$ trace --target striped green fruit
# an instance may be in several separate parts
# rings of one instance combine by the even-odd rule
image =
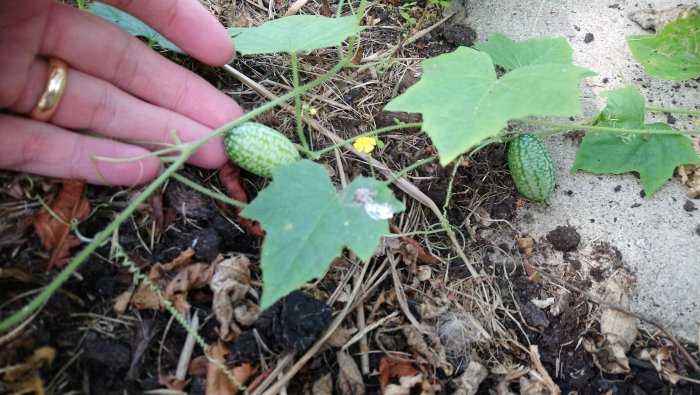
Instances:
[[[254,174],[268,178],[272,178],[272,170],[279,166],[285,165],[300,160],[300,154],[292,142],[279,132],[267,126],[253,122],[246,122],[232,129],[226,133],[224,140],[224,147],[231,160],[240,167]]]
[[[543,201],[550,195],[554,188],[555,184],[555,172],[552,158],[545,144],[537,137],[533,135],[524,134],[515,138],[510,144],[508,151],[508,159],[510,171],[516,187],[519,192],[526,198],[537,201]]]

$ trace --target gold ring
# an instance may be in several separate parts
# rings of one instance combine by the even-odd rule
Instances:
[[[66,85],[67,75],[67,64],[63,61],[57,58],[51,57],[48,62],[49,67],[48,72],[48,77],[45,89],[38,102],[30,114],[30,118],[40,121],[49,121],[55,112],[59,104]]]

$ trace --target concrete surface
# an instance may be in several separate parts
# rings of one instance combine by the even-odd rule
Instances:
[[[601,176],[583,173],[569,174],[578,144],[575,139],[558,136],[546,139],[556,163],[558,188],[545,204],[531,204],[519,212],[516,226],[539,241],[545,241],[544,236],[558,226],[567,224],[576,228],[581,235],[583,248],[597,240],[607,241],[621,252],[623,262],[636,277],[636,290],[633,296],[632,309],[666,324],[682,339],[697,343],[700,318],[700,233],[700,211],[686,211],[683,207],[687,200],[684,187],[676,177],[652,197],[640,197],[641,184],[633,175]],[[627,18],[628,13],[641,9],[649,4],[657,8],[676,6],[676,1],[643,2],[619,0],[536,1],[506,0],[492,1],[468,0],[466,5],[467,15],[465,23],[477,32],[480,42],[494,32],[501,32],[516,40],[565,36],[574,50],[574,63],[597,72],[598,76],[590,78],[582,85],[585,116],[594,116],[606,104],[599,93],[631,83],[639,89],[651,105],[691,109],[700,104],[700,90],[695,80],[675,91],[670,88],[676,82],[656,80],[647,75],[633,59],[624,39],[625,35],[649,33]],[[675,129],[700,129],[698,120],[679,116]],[[546,265],[564,264],[560,255]],[[583,43],[587,32],[595,36],[591,43]],[[663,114],[646,120],[667,120]],[[700,200],[693,200],[694,205],[700,209]]]

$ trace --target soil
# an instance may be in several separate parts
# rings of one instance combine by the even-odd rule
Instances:
[[[189,320],[195,314],[201,319],[198,333],[207,345],[223,343],[229,354],[223,359],[228,367],[255,366],[258,372],[245,379],[252,393],[268,388],[320,339],[337,317],[343,318],[337,329],[284,386],[289,394],[357,393],[350,384],[360,382],[366,393],[374,394],[420,374],[422,379],[399,394],[457,393],[463,375],[476,361],[488,372],[472,394],[542,393],[525,391],[528,386],[545,385],[548,379],[564,394],[700,394],[699,375],[684,352],[698,363],[698,347],[684,342],[681,350],[654,326],[643,326],[627,353],[630,371],[619,375],[602,372],[581,342],[601,336],[601,302],[588,294],[604,295],[608,279],[618,278],[627,292],[635,287],[635,272],[618,249],[603,239],[583,244],[576,226],[556,226],[540,240],[521,231],[522,224],[532,220],[527,203],[518,195],[508,172],[505,144],[493,144],[446,168],[431,163],[408,174],[411,181],[441,208],[449,196],[447,216],[472,263],[456,258],[450,241],[443,232],[409,237],[416,243],[389,237],[371,261],[360,265],[349,254],[333,263],[326,276],[287,296],[249,322],[237,321],[240,332],[224,340],[209,282],[185,292]],[[39,378],[46,393],[125,394],[167,389],[195,394],[211,394],[202,349],[195,347],[185,382],[173,379],[188,333],[166,310],[130,307],[119,313],[116,301],[124,294],[137,291],[134,277],[108,244],[99,248],[25,326],[0,338],[0,367],[29,362],[29,371],[16,380],[2,379],[0,393],[18,393]],[[256,311],[262,278],[259,265],[261,239],[248,231],[232,209],[173,180],[121,225],[113,238],[144,274],[161,264],[174,263],[191,249],[192,263],[215,266],[225,255],[250,258],[250,273],[236,284],[243,289],[236,304]],[[468,26],[454,23],[437,28],[414,45],[400,48],[396,56],[413,60],[378,74],[357,75],[345,70],[333,86],[312,92],[317,96],[337,89],[332,98],[346,107],[329,107],[340,114],[321,120],[346,138],[373,128],[421,120],[415,114],[383,113],[382,104],[417,81],[420,59],[472,44],[477,34]],[[62,182],[0,171],[0,283],[0,313],[4,317],[21,308],[38,289],[49,283],[58,271],[44,271],[48,256],[37,237],[31,222],[42,205],[26,196],[54,197]],[[364,57],[383,50],[438,19],[426,2],[417,5],[426,12],[420,26],[408,27],[384,3],[369,11],[383,28],[364,31]],[[104,228],[138,191],[91,186],[84,193],[95,212],[78,226],[79,233],[88,239]],[[413,129],[381,136],[387,146],[376,154],[392,169],[400,169],[435,153],[429,141]],[[287,84],[282,57],[264,56],[237,61],[236,68],[260,81]],[[395,188],[396,195],[406,203],[407,211],[394,223],[404,232],[436,229],[437,217]],[[254,6],[209,0],[203,1],[225,23],[240,17],[266,19]],[[229,77],[210,73],[209,79],[250,109],[263,99]],[[343,169],[349,180],[370,170],[345,152],[340,162],[332,154],[322,159],[331,171]],[[216,172],[187,168],[181,174],[213,189],[226,191]],[[671,354],[664,366],[689,379],[674,382],[643,355],[663,350]],[[294,118],[271,112],[262,117],[268,125],[291,133]],[[241,183],[251,200],[268,181],[244,172]],[[334,51],[307,57],[314,69],[329,69]],[[44,345],[56,351],[51,364],[33,362],[32,355]],[[160,270],[159,285],[173,282],[180,272]],[[438,265],[422,262],[415,244],[427,255],[440,258]],[[682,207],[687,213],[697,210],[695,202],[687,199]],[[307,129],[321,147],[331,141]],[[540,360],[549,378],[537,373],[535,359]],[[329,375],[331,393],[318,389]],[[363,268],[367,272],[359,285],[352,282]],[[352,340],[355,333],[366,330],[363,342]],[[469,265],[473,264],[481,277],[471,276]],[[352,305],[346,316],[340,317],[348,302]],[[351,299],[355,287],[361,287],[356,299]],[[314,12],[312,1],[304,10]]]

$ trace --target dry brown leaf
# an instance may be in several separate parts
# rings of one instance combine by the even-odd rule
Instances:
[[[86,218],[90,212],[89,203],[82,195],[84,187],[84,182],[76,180],[65,180],[61,189],[57,196],[49,205],[50,209],[42,208],[34,218],[33,222],[35,230],[44,247],[51,256],[45,270],[49,271],[54,268],[61,268],[71,260],[70,249],[82,243],[75,235],[71,234],[72,221],[80,221]]]
[[[190,290],[202,288],[207,285],[213,274],[213,268],[211,264],[199,263],[192,264],[194,249],[188,248],[170,263],[164,265],[159,263],[154,264],[149,271],[148,279],[162,290],[163,297],[171,302],[181,313],[189,310],[190,306],[187,300],[187,295]],[[165,310],[157,294],[142,282],[134,293],[131,299],[132,306],[142,309]],[[166,274],[179,270],[171,280],[167,281]]]
[[[416,386],[421,385],[421,391],[415,393],[420,393],[421,395],[425,395],[434,393],[430,387],[429,382],[426,389],[425,381],[422,374],[420,373],[412,376],[403,376],[399,378],[399,384],[389,384],[383,391],[383,395],[409,395],[414,393]]]
[[[163,192],[162,188],[157,188],[148,198],[146,203],[143,203],[139,208],[139,210],[152,216],[155,225],[154,228],[154,234],[156,237],[161,234],[163,230],[170,223],[166,223],[163,205]]]
[[[637,336],[637,319],[633,316],[609,307],[604,307],[601,316],[601,334],[593,338],[584,338],[583,343],[585,350],[592,354],[595,365],[605,372],[615,374],[630,372],[629,362],[626,355]],[[629,310],[629,301],[628,297],[620,285],[611,277],[607,282],[607,288],[603,300]]]
[[[202,263],[195,263],[181,269],[172,280],[168,284],[163,295],[165,298],[173,303],[178,311],[182,312],[189,311],[191,306],[187,301],[187,295],[190,290],[202,288],[208,284],[212,277],[214,270],[213,265]]]
[[[422,263],[431,264],[436,264],[441,263],[439,259],[431,255],[427,254],[419,242],[412,238],[407,236],[403,236],[399,238],[405,243],[410,245],[414,249],[416,258]],[[390,222],[390,232],[397,234],[403,233],[399,227]]]
[[[475,395],[477,392],[481,383],[485,380],[488,375],[487,369],[481,364],[475,361],[471,361],[465,371],[451,382],[451,385],[455,390],[452,395]]]
[[[447,375],[451,375],[455,368],[447,361],[445,348],[440,343],[435,330],[432,330],[436,338],[432,341],[430,345],[426,342],[421,332],[413,326],[403,326],[403,332],[409,345],[417,352],[423,356],[424,358],[435,366],[441,368]]]
[[[430,266],[422,265],[417,267],[416,278],[420,281],[426,281],[431,279],[432,273]]]
[[[217,264],[210,282],[210,287],[214,293],[213,300],[213,309],[217,319],[221,325],[220,330],[220,336],[223,340],[227,341],[239,335],[241,330],[235,321],[243,325],[251,325],[257,318],[259,311],[258,306],[244,299],[250,288],[250,262],[246,256],[240,255],[222,261]]]
[[[667,347],[662,347],[657,349],[644,349],[639,355],[639,359],[650,362],[663,377],[670,383],[674,385],[680,381],[680,377],[677,373],[677,369],[673,359],[671,350]]]
[[[126,291],[113,299],[113,307],[115,311],[119,314],[123,314],[127,309],[133,295],[133,291]]]
[[[52,348],[47,346],[45,347],[41,347],[35,350],[33,354],[26,359],[23,363],[4,368],[5,373],[3,379],[6,382],[15,382],[21,380],[27,379],[29,375],[33,373],[45,363],[50,365],[55,357],[56,351]]]
[[[525,255],[528,256],[532,255],[534,242],[533,243],[533,239],[529,237],[524,237],[526,238],[516,238],[516,243],[520,252]]]
[[[228,160],[227,163],[220,168],[219,177],[222,183],[225,187],[230,197],[235,200],[244,203],[248,203],[248,196],[241,182],[240,169]],[[264,232],[259,224],[243,217],[239,217],[237,221],[240,226],[251,234],[259,237],[264,238]],[[237,214],[241,214],[242,208],[236,206],[235,210]]]
[[[405,355],[390,353],[381,359],[379,369],[379,374],[380,388],[384,391],[389,384],[392,378],[400,378],[406,376],[414,376],[419,372],[410,362],[405,360]]]
[[[686,194],[688,197],[692,199],[700,197],[700,165],[683,165],[678,167],[678,172],[681,177],[681,180],[684,185],[688,187]]]
[[[311,389],[311,395],[333,395],[333,384],[332,375],[333,374],[329,373],[324,375],[314,382]]]
[[[366,393],[363,378],[359,368],[352,357],[348,356],[345,352],[339,351],[336,354],[339,371],[337,381],[340,394],[345,395],[362,395]]]
[[[341,326],[334,331],[325,343],[325,346],[332,348],[337,348],[341,347],[346,344],[353,335],[357,332],[357,328],[348,328]]]
[[[700,165],[683,165],[678,167],[678,173],[681,177],[682,183],[688,187],[687,196],[690,198],[696,198],[700,197]],[[700,155],[700,140],[694,139],[693,144],[696,152]]]
[[[231,379],[216,365],[210,362],[208,366],[205,393],[207,395],[234,395],[238,393],[239,389],[237,385],[233,383]],[[257,371],[257,367],[244,362],[244,364],[231,368],[231,372],[236,378],[240,384],[245,384]],[[208,348],[209,355],[214,359],[223,363],[228,352],[228,347],[223,342],[217,342],[211,344]]]

